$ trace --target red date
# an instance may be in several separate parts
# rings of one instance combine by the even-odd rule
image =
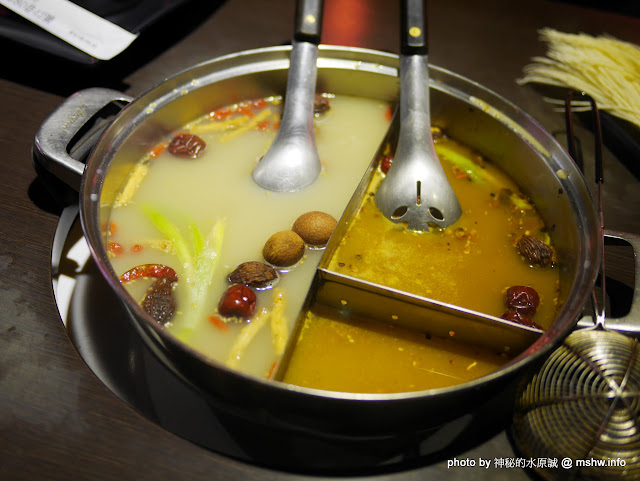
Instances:
[[[501,318],[527,326],[536,328],[541,329],[541,327],[531,319],[525,315],[518,311],[514,310],[507,310],[501,317]]]
[[[195,135],[186,133],[178,133],[168,145],[168,151],[172,154],[180,157],[196,159],[206,146],[205,142],[199,137]]]
[[[539,305],[539,295],[532,287],[526,286],[513,286],[506,290],[506,305],[508,309],[517,311],[525,316],[533,316],[536,312]]]
[[[252,289],[251,289],[245,285],[238,284],[230,287],[225,293],[221,299],[218,306],[218,310],[221,315],[227,317],[236,317],[245,319],[249,319],[253,315],[256,304],[256,296]]]
[[[382,172],[385,174],[387,174],[393,162],[393,156],[385,156],[381,161],[380,167]]]

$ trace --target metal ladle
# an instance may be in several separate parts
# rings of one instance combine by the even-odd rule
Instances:
[[[427,231],[434,226],[444,228],[455,222],[461,216],[461,207],[441,165],[436,152],[431,132],[429,92],[428,53],[424,4],[422,0],[403,0],[402,25],[402,46],[400,62],[400,129],[398,143],[392,165],[375,195],[376,205],[385,216],[396,223],[407,223],[409,230]]]
[[[279,130],[270,148],[253,171],[253,177],[256,183],[268,190],[284,192],[292,192],[300,190],[314,182],[322,169],[315,142],[313,127],[313,108],[316,84],[318,48],[322,21],[323,0],[298,0],[296,12],[296,21],[289,68],[284,109]]]
[[[523,378],[517,387],[514,420],[511,429],[514,446],[525,459],[538,459],[551,455],[557,459],[577,461],[561,465],[561,469],[552,469],[548,466],[532,466],[540,477],[549,480],[611,480],[615,479],[640,480],[640,466],[637,461],[640,450],[640,437],[637,432],[640,421],[640,309],[636,302],[638,290],[640,236],[626,233],[609,232],[606,237],[604,228],[602,140],[598,110],[594,99],[583,93],[569,92],[565,103],[569,154],[575,159],[579,159],[571,121],[571,102],[577,94],[590,103],[595,141],[595,179],[597,186],[597,208],[600,226],[601,271],[599,296],[593,291],[593,320],[581,319],[577,327],[590,326],[571,333],[560,347],[553,352],[532,376]],[[635,292],[630,312],[622,318],[606,320],[606,297],[605,246],[607,238],[629,244],[633,248],[635,261]],[[604,460],[580,465],[577,460]]]

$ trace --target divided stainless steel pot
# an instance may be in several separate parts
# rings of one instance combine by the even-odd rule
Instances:
[[[591,294],[601,260],[595,210],[583,176],[561,146],[529,116],[504,99],[472,81],[431,65],[430,70],[432,124],[484,154],[512,176],[536,205],[553,234],[560,267],[559,316],[552,326],[512,362],[491,375],[454,387],[406,393],[384,394],[360,394],[320,391],[244,375],[211,360],[176,339],[149,318],[123,288],[109,262],[102,226],[109,218],[112,201],[136,161],[167,135],[191,120],[235,100],[284,94],[291,47],[282,46],[242,52],[203,63],[169,78],[136,99],[106,89],[89,89],[73,95],[44,122],[36,137],[34,154],[37,170],[49,172],[79,192],[81,222],[91,253],[103,276],[124,303],[137,330],[148,345],[175,373],[230,413],[259,424],[321,436],[355,440],[391,437],[399,433],[428,429],[460,417],[505,388],[523,368],[541,358],[564,339],[577,322]],[[398,57],[392,54],[358,48],[321,46],[318,62],[318,90],[394,101],[398,95]],[[67,154],[73,140],[112,109],[114,102],[127,104],[102,132],[85,164]]]

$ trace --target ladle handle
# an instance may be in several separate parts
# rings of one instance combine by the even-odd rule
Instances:
[[[401,7],[401,53],[404,55],[428,55],[428,50],[427,23],[426,19],[427,13],[427,3],[423,0],[403,0]]]
[[[317,45],[320,43],[322,27],[323,9],[324,0],[297,0],[296,17],[294,35],[295,40],[303,42],[308,42]]]

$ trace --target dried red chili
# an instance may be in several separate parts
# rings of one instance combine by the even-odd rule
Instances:
[[[164,278],[172,282],[176,282],[178,279],[176,272],[170,267],[160,264],[143,264],[130,269],[119,277],[120,282],[124,283],[141,278],[148,278],[150,277],[159,279]]]
[[[172,154],[181,157],[194,159],[206,148],[206,143],[199,137],[193,134],[185,133],[178,133],[171,141],[168,146],[168,151]]]
[[[124,283],[143,278],[155,278],[156,280],[149,289],[140,306],[157,322],[161,324],[165,324],[170,321],[175,313],[176,308],[176,304],[174,296],[174,284],[178,279],[176,272],[171,268],[165,265],[159,264],[144,264],[135,267],[127,271],[119,277],[120,282]]]
[[[260,122],[259,122],[256,127],[258,131],[264,131],[269,130],[270,124],[271,124],[269,120],[264,120]]]
[[[264,99],[260,99],[256,100],[251,103],[251,107],[256,110],[260,110],[267,106],[268,104],[268,102]]]
[[[254,117],[255,115],[254,111],[249,107],[245,105],[240,105],[237,110],[238,113],[249,117]]]
[[[214,119],[215,120],[223,120],[233,114],[233,111],[230,110],[226,108],[225,108],[214,111],[210,114],[210,118]]]
[[[107,223],[103,223],[101,226],[101,230],[111,236],[115,235],[117,232],[117,224],[113,223],[114,222],[111,222]]]
[[[160,156],[164,151],[167,147],[169,143],[167,142],[162,142],[153,148],[149,153],[149,157],[154,158],[156,158]]]
[[[385,111],[385,119],[390,122],[391,121],[393,116],[394,110],[389,105]]]
[[[271,366],[268,373],[267,374],[266,378],[268,379],[272,379],[272,378],[275,373],[277,365],[277,361],[274,361]]]
[[[218,329],[223,332],[227,332],[229,329],[226,323],[218,317],[216,316],[209,316],[208,321]]]
[[[121,244],[112,241],[108,243],[108,252],[115,256],[122,254],[124,250]]]

